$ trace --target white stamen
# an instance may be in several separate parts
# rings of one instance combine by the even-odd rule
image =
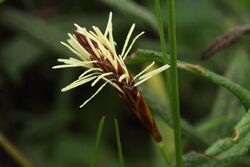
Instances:
[[[94,41],[98,44],[98,48],[101,49],[97,51],[101,52],[101,55],[102,53],[105,58],[106,60],[106,55],[111,52],[107,50],[100,41],[101,40],[99,40]],[[94,32],[90,31],[90,33],[94,38],[99,39],[99,38]]]
[[[153,76],[148,76],[148,77],[143,79],[138,82],[135,83],[134,87],[137,87],[138,86],[152,77]]]
[[[127,36],[122,50],[121,56],[122,58],[125,52],[129,41],[129,40],[135,27],[135,25],[134,23],[131,27]]]
[[[165,70],[171,66],[168,64],[167,64],[163,66],[162,67],[158,68],[155,70],[149,72],[145,74],[138,78],[140,79],[140,80],[148,77],[149,76],[153,76]]]
[[[80,44],[72,34],[68,33],[68,36],[71,37],[67,40],[68,42],[72,47],[73,48],[82,56],[80,58],[84,60],[88,60],[89,58],[89,54]]]
[[[58,59],[58,63],[59,62],[65,63],[62,65],[58,65],[51,68],[55,69],[61,68],[74,67],[82,67],[91,68],[93,63],[95,63],[98,61],[82,61],[72,58],[68,58],[70,59]]]
[[[109,28],[109,40],[111,44],[111,45],[114,55],[118,55],[116,53],[115,47],[115,43],[113,39],[113,34],[112,30],[113,26],[111,21]]]
[[[65,64],[61,65],[57,65],[52,67],[52,69],[56,69],[67,68],[76,67],[80,67],[91,68],[91,67],[87,65],[75,64],[70,65],[68,64]]]
[[[74,82],[62,89],[61,91],[64,92],[79,86],[91,81],[97,77],[98,76],[94,76],[84,79],[82,79],[82,80],[78,82]]]
[[[123,93],[122,89],[116,84],[110,80],[106,78],[101,78],[106,81],[112,86],[122,93]]]
[[[136,79],[142,75],[153,66],[154,66],[155,62],[153,62],[149,65],[143,70],[134,77],[132,78],[135,79]]]
[[[83,32],[83,28],[77,24],[75,22],[74,25],[77,29],[78,30],[80,31],[78,32]]]
[[[67,44],[61,41],[60,43],[65,46],[72,52],[78,56],[78,57],[82,59],[82,57],[80,53],[79,53],[70,46]]]
[[[92,81],[91,86],[95,86],[102,78],[105,82],[95,93],[80,106],[81,108],[85,105],[101,91],[108,83],[116,89],[121,93],[124,93],[123,89],[120,85],[120,83],[125,81],[130,84],[130,75],[124,61],[128,55],[131,49],[135,42],[144,32],[137,35],[130,44],[131,37],[135,28],[135,24],[132,25],[125,40],[121,54],[117,55],[115,47],[116,44],[113,38],[112,13],[110,11],[108,22],[104,33],[102,33],[98,27],[93,26],[93,31],[88,31],[84,28],[76,24],[74,24],[76,28],[76,32],[84,36],[88,45],[92,51],[95,55],[94,57],[85,49],[77,39],[76,35],[72,34],[68,34],[69,36],[68,43],[60,42],[65,46],[71,51],[79,57],[80,59],[71,58],[67,59],[58,59],[58,61],[64,64],[51,67],[54,68],[83,67],[89,68],[78,77],[78,79],[61,90],[66,91],[74,88]],[[146,73],[155,63],[153,62],[134,77],[133,80],[139,80],[134,86],[138,86],[152,77],[157,74],[170,67],[169,65],[165,65],[157,69],[150,72]],[[92,60],[96,57],[104,59],[107,63],[112,65],[112,71],[117,71],[118,67],[122,69],[122,74],[120,74],[119,78],[109,76],[112,75],[119,75],[114,72],[104,72],[101,67],[94,65],[100,60]]]
[[[133,45],[138,38],[144,34],[144,32],[142,32],[136,36],[133,40],[128,49],[123,57],[123,60],[125,60]]]
[[[88,43],[92,50],[98,58],[99,56],[100,58],[99,52],[98,54],[97,50],[93,44],[90,38],[91,34],[88,33],[86,29],[84,29],[84,34]],[[92,39],[92,40],[96,41],[93,39]]]
[[[110,72],[109,73],[105,73],[100,75],[93,81],[91,85],[92,87],[101,79],[105,78],[105,76],[111,75],[114,73]]]
[[[119,82],[120,82],[128,76],[126,74],[122,74],[119,78]]]
[[[109,17],[106,29],[104,35],[105,36],[107,36],[109,29],[110,25],[111,27],[112,19],[112,12],[110,12],[109,15]]]
[[[102,71],[102,69],[98,68],[91,68],[85,71],[85,72],[80,75],[78,79],[82,78],[83,77],[87,74],[93,71]]]
[[[107,82],[103,84],[92,96],[83,103],[80,107],[81,108],[84,106],[92,99],[106,86]]]
[[[105,46],[109,49],[114,56],[118,55],[116,53],[116,51],[114,45],[114,41],[110,41],[109,38],[108,40],[106,36],[104,36],[98,27],[93,26],[93,29],[98,37],[98,38],[103,44]]]

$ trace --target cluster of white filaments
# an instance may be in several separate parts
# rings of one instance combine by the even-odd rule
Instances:
[[[76,33],[80,34],[84,36],[90,48],[92,53],[99,59],[103,58],[113,67],[114,71],[104,72],[103,69],[96,65],[98,63],[98,60],[93,59],[92,55],[83,47],[74,34],[68,34],[69,38],[67,41],[69,43],[60,42],[65,46],[71,50],[79,58],[59,59],[58,58],[58,62],[64,63],[62,65],[58,65],[53,67],[55,69],[61,68],[76,67],[83,67],[88,69],[80,75],[78,79],[69,85],[62,89],[63,92],[74,88],[87,83],[92,82],[91,85],[92,87],[96,85],[100,80],[104,80],[106,82],[99,87],[97,91],[87,100],[79,107],[82,107],[93,98],[108,84],[112,85],[115,88],[121,93],[124,93],[122,89],[112,80],[110,76],[114,75],[118,75],[114,72],[122,69],[123,74],[119,76],[118,81],[129,84],[131,77],[126,66],[124,62],[136,40],[142,35],[144,34],[144,32],[140,33],[134,38],[129,45],[130,38],[135,27],[135,24],[132,25],[129,31],[124,44],[121,54],[117,55],[115,47],[116,43],[113,39],[112,24],[112,13],[110,12],[109,18],[105,32],[103,34],[98,27],[93,26],[93,31],[88,31],[76,24],[74,24],[76,28]],[[132,86],[135,87],[141,84],[153,76],[169,68],[168,64],[149,72],[148,71],[153,67],[155,63],[153,62],[139,73],[131,79],[136,83]]]

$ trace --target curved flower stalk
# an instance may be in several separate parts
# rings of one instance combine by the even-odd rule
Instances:
[[[76,31],[72,34],[68,34],[69,38],[67,41],[68,43],[60,42],[78,56],[78,58],[58,59],[58,61],[64,64],[52,67],[55,69],[73,67],[82,67],[87,70],[81,74],[78,79],[61,90],[64,92],[87,83],[92,82],[90,86],[94,87],[101,79],[105,81],[103,85],[99,87],[95,93],[80,106],[81,108],[88,103],[93,98],[108,84],[109,84],[115,88],[120,96],[127,104],[131,110],[143,124],[152,134],[155,139],[158,143],[162,141],[162,139],[153,119],[148,107],[141,93],[137,87],[138,86],[153,76],[169,68],[169,65],[165,65],[153,71],[147,72],[155,63],[153,62],[134,77],[130,74],[124,62],[135,42],[144,32],[137,35],[129,45],[130,38],[135,27],[135,24],[132,25],[129,31],[122,50],[121,54],[117,54],[115,47],[116,43],[114,42],[112,30],[112,13],[110,12],[109,18],[105,32],[103,34],[98,27],[93,26],[93,31],[88,31],[75,23]]]

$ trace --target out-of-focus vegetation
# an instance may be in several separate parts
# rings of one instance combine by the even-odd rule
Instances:
[[[73,22],[90,29],[92,25],[99,26],[103,31],[106,25],[109,11],[113,11],[113,30],[118,52],[120,51],[131,24],[136,22],[136,32],[145,31],[145,35],[137,41],[133,49],[140,48],[128,62],[130,69],[136,72],[149,60],[154,60],[161,64],[161,58],[160,47],[153,1],[134,0],[124,0],[74,1],[28,0],[16,1],[6,0],[0,4],[0,131],[10,141],[37,167],[52,167],[89,166],[93,158],[98,125],[102,116],[107,115],[101,139],[98,157],[97,166],[110,167],[119,165],[118,159],[114,121],[114,116],[118,117],[125,166],[134,167],[140,167],[163,166],[163,159],[147,131],[134,116],[112,88],[107,88],[85,107],[79,110],[79,107],[85,99],[92,95],[95,90],[88,86],[84,86],[62,94],[60,90],[77,77],[81,70],[52,70],[51,67],[57,64],[56,58],[72,55],[69,51],[58,42],[67,40],[67,32],[74,31]],[[183,0],[176,2],[176,16],[178,55],[179,62],[180,94],[183,138],[184,142],[185,166],[195,167],[202,166],[216,166],[221,167],[230,166],[250,167],[250,156],[247,152],[250,147],[250,124],[249,107],[250,75],[249,44],[250,38],[246,35],[230,47],[224,49],[210,59],[201,61],[201,54],[215,38],[236,27],[249,24],[250,12],[250,0],[211,0],[201,1]],[[167,144],[167,149],[170,159],[174,160],[172,125],[166,94],[163,94],[162,78],[158,76],[150,80],[146,87],[141,88],[155,116],[161,131]],[[12,167],[19,165],[1,145],[0,150],[0,166]],[[166,4],[162,3],[162,7],[165,14]],[[164,14],[164,22],[168,18]]]

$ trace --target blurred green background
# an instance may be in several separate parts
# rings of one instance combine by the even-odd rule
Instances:
[[[51,67],[57,64],[57,58],[72,54],[58,42],[67,40],[67,32],[74,32],[73,22],[90,29],[93,24],[104,30],[108,17],[109,11],[113,11],[113,30],[118,52],[120,51],[129,29],[132,23],[136,23],[136,33],[146,31],[145,35],[135,44],[134,49],[139,48],[159,50],[160,48],[154,9],[154,1],[134,0],[95,0],[91,1],[73,0],[42,0],[6,0],[0,4],[0,124],[0,131],[38,167],[51,167],[88,166],[93,156],[96,134],[99,121],[102,115],[106,115],[107,119],[103,133],[98,161],[98,166],[109,167],[117,166],[118,162],[113,120],[116,115],[119,121],[125,162],[127,166],[136,167],[142,167],[161,166],[163,160],[149,134],[136,118],[132,115],[127,107],[112,88],[108,87],[83,108],[79,109],[82,102],[93,94],[96,89],[92,89],[89,85],[82,86],[65,93],[60,92],[61,88],[75,80],[83,69],[52,70]],[[249,38],[244,38],[233,46],[219,53],[214,57],[206,61],[201,61],[200,54],[216,37],[236,26],[248,24],[250,16],[250,0],[205,0],[201,1],[187,0],[176,1],[177,39],[179,59],[204,66],[217,73],[224,75],[250,89],[250,63],[248,55],[249,51]],[[213,139],[232,133],[228,129],[232,128],[242,115],[242,108],[237,99],[229,93],[208,81],[180,70],[180,84],[181,114],[191,125],[200,125],[200,129],[206,127],[206,119],[210,117],[214,118],[226,115],[231,121],[213,129],[214,133],[209,136]],[[14,167],[19,165],[0,147],[0,167]],[[157,87],[156,96],[164,98],[164,94],[157,94],[163,90],[161,78],[156,78],[147,83],[153,89]],[[173,139],[171,130],[164,130],[164,135],[168,141],[169,147],[169,153],[173,158]],[[185,152],[192,150],[200,150],[185,139]],[[138,71],[140,66],[130,66],[132,70]],[[165,129],[165,124],[159,120],[158,125]],[[166,14],[166,4],[162,4],[163,10]],[[165,21],[167,16],[163,14]]]

